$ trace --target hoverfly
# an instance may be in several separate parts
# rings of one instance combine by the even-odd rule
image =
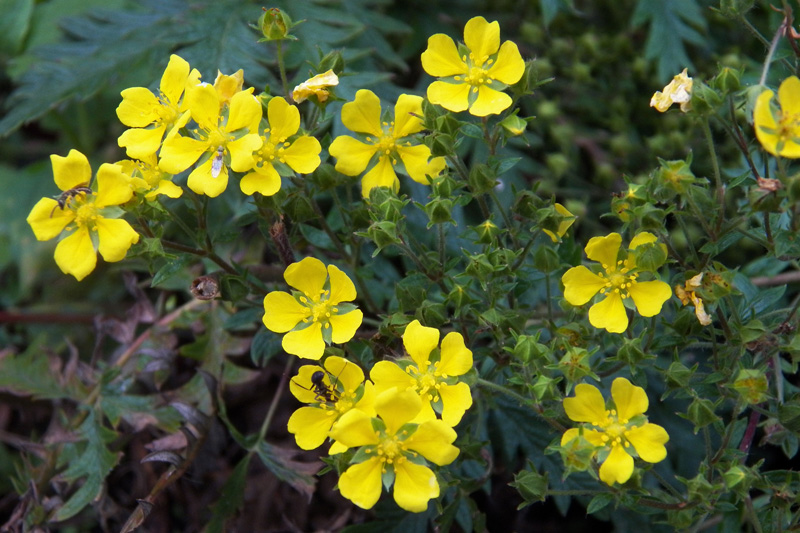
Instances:
[[[52,218],[56,208],[60,208],[63,211],[69,201],[80,194],[88,194],[93,192],[90,188],[83,186],[79,186],[65,191],[60,194],[56,199],[57,205],[53,207],[50,214],[50,218]]]
[[[221,172],[223,167],[223,163],[224,149],[222,146],[219,146],[213,159],[211,169],[211,174],[213,178],[217,178]]]

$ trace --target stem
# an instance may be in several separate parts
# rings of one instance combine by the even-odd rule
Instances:
[[[530,406],[534,402],[530,399],[523,396],[503,386],[479,377],[476,382],[480,386],[503,394],[514,399],[524,406]],[[544,415],[534,403],[533,412],[547,422],[555,430],[562,433],[567,429],[555,420]]]
[[[444,222],[437,225],[437,241],[439,257],[441,268],[442,275],[444,275],[445,270],[446,256],[445,226]]]
[[[255,441],[254,448],[249,451],[255,451],[255,450],[258,445],[264,438],[275,414],[280,398],[289,379],[288,377],[293,367],[295,358],[293,356],[289,356],[281,376],[281,379],[276,389],[265,419],[259,431],[258,439]]]
[[[765,85],[766,80],[773,56],[778,44],[785,33],[785,29],[786,19],[784,19],[775,34],[769,46],[768,53],[765,59],[760,80],[759,81],[759,85]]]
[[[282,40],[277,40],[276,44],[277,46],[277,58],[281,81],[283,90],[283,94],[288,98],[290,95],[288,88],[288,84],[285,67],[284,56],[283,51]]]
[[[493,187],[487,192],[492,199],[495,205],[499,211],[504,221],[506,227],[512,240],[512,242],[515,248],[519,248],[520,247],[515,234],[512,227],[512,222],[505,209],[501,202],[499,200]]]
[[[709,120],[706,118],[701,124],[707,144],[712,165],[715,183],[717,200],[719,208],[719,213],[716,225],[716,232],[718,233],[724,220],[725,206],[725,189],[722,182],[720,168],[713,140],[713,136],[710,127]]]

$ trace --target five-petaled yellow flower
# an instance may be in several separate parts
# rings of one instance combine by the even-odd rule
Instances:
[[[326,344],[347,342],[354,336],[363,319],[363,313],[352,304],[346,303],[355,299],[357,295],[354,284],[345,273],[332,264],[327,267],[317,258],[307,257],[299,262],[289,265],[284,273],[284,278],[289,285],[297,290],[291,294],[281,291],[274,291],[267,294],[264,299],[265,314],[262,321],[268,329],[277,333],[285,333],[281,344],[286,352],[301,357],[318,360],[322,357]]]
[[[666,459],[666,449],[664,445],[669,439],[666,430],[658,425],[649,423],[644,415],[650,403],[643,388],[632,385],[626,378],[616,378],[612,384],[611,393],[614,406],[607,409],[602,395],[596,387],[588,384],[578,384],[575,389],[575,396],[563,399],[563,405],[567,415],[573,421],[587,423],[581,429],[573,428],[566,431],[561,440],[562,447],[580,435],[598,448],[595,452],[597,460],[602,463],[599,473],[601,480],[609,485],[616,483],[624,483],[631,477],[634,467],[634,455],[649,463],[656,463]]]
[[[754,110],[754,123],[757,138],[761,144],[770,154],[788,158],[800,158],[800,79],[792,75],[783,81],[778,90],[778,99],[780,110],[774,109],[771,105],[774,95],[773,90],[766,90],[758,96]]]
[[[422,512],[427,509],[429,500],[439,496],[439,487],[435,474],[421,462],[421,457],[440,466],[450,464],[460,452],[452,443],[456,437],[456,432],[441,420],[430,420],[417,425],[413,423],[422,407],[422,402],[417,394],[392,388],[378,395],[375,401],[376,417],[372,417],[360,410],[353,409],[344,414],[331,430],[331,437],[347,448],[361,447],[355,456],[357,463],[350,466],[341,475],[338,486],[341,494],[360,507],[367,509],[373,507],[380,497],[382,484],[390,485],[393,479],[393,494],[395,501],[401,508],[413,512]]]
[[[330,92],[328,89],[338,85],[339,81],[338,77],[331,69],[323,73],[318,74],[295,87],[292,92],[292,98],[295,103],[300,103],[314,95],[319,103],[323,103],[329,98]]]
[[[680,74],[676,75],[670,83],[664,88],[663,92],[658,91],[651,97],[650,106],[655,108],[660,112],[666,112],[673,103],[678,103],[682,112],[688,112],[691,108],[691,94],[693,83],[693,79],[686,74],[688,69],[684,69]]]
[[[118,117],[123,124],[130,127],[118,139],[119,147],[125,147],[129,157],[143,160],[157,153],[164,137],[170,138],[182,127],[186,125],[190,118],[190,114],[181,100],[185,88],[199,83],[200,75],[197,70],[190,70],[190,64],[176,55],[172,55],[161,79],[158,95],[154,95],[148,88],[136,87],[125,89],[121,94],[123,99],[116,111]]]
[[[312,136],[302,135],[289,142],[288,139],[297,133],[300,127],[300,116],[297,107],[289,104],[283,97],[274,97],[268,102],[267,115],[269,126],[263,131],[261,148],[257,151],[253,169],[241,179],[240,188],[246,194],[251,195],[256,192],[266,196],[274,195],[281,187],[280,173],[275,167],[287,166],[294,172],[309,174],[319,166],[321,146],[318,140]]]
[[[54,257],[57,264],[65,274],[72,274],[79,282],[93,271],[96,265],[98,250],[106,262],[116,262],[123,259],[131,245],[139,241],[139,236],[126,220],[117,219],[124,212],[117,206],[130,200],[133,194],[129,178],[123,175],[121,166],[110,164],[101,165],[97,173],[97,192],[90,188],[91,168],[86,156],[72,149],[66,157],[51,155],[55,183],[63,192],[58,199],[42,198],[32,209],[27,219],[37,239],[41,241],[53,239],[65,230],[67,234],[56,246]]]
[[[342,415],[352,409],[359,409],[371,417],[375,416],[374,403],[375,395],[372,381],[364,382],[364,373],[358,366],[340,357],[332,356],[325,359],[324,368],[316,365],[306,365],[300,368],[297,375],[290,382],[290,390],[298,400],[309,405],[300,408],[293,413],[288,422],[288,431],[293,434],[299,447],[306,450],[316,449],[328,438],[331,428]],[[347,448],[334,442],[330,454],[340,453]]]
[[[500,45],[500,30],[498,21],[489,22],[479,16],[468,20],[464,30],[464,47],[457,47],[453,39],[444,34],[435,34],[428,39],[428,46],[421,56],[422,66],[427,73],[440,79],[432,83],[427,90],[427,96],[430,102],[456,112],[467,110],[473,115],[482,117],[492,114],[499,114],[512,104],[512,98],[503,92],[506,87],[519,81],[525,71],[525,64],[515,43],[507,40]]]
[[[184,171],[205,155],[204,160],[190,173],[187,184],[195,193],[215,197],[226,189],[228,181],[228,167],[237,172],[246,172],[254,166],[253,152],[260,148],[262,141],[257,131],[262,115],[261,103],[248,91],[239,91],[231,97],[229,106],[223,106],[222,97],[212,85],[202,84],[187,89],[185,99],[196,127],[191,129],[192,137],[183,136],[179,134],[165,140],[161,151],[159,165],[162,170],[174,174]]]
[[[562,277],[565,298],[570,304],[578,306],[586,304],[599,292],[604,298],[589,309],[589,321],[595,328],[602,328],[615,333],[624,332],[628,325],[628,319],[623,301],[630,297],[641,315],[647,317],[654,316],[660,312],[663,304],[670,298],[672,291],[667,283],[657,280],[641,282],[637,279],[642,271],[637,268],[635,257],[631,254],[626,258],[619,258],[621,237],[617,232],[604,237],[592,237],[585,248],[588,258],[601,264],[602,272],[593,272],[583,265],[571,268]],[[648,232],[641,232],[631,241],[629,250],[634,250],[639,246],[657,241],[656,237]]]
[[[403,343],[410,359],[399,359],[395,362],[389,361],[380,361],[373,366],[370,376],[379,394],[387,389],[409,390],[418,395],[422,401],[422,407],[415,422],[437,419],[433,409],[441,413],[441,419],[450,426],[458,425],[466,410],[473,404],[469,385],[458,381],[458,377],[469,371],[473,365],[472,353],[465,345],[463,337],[460,333],[450,332],[444,338],[439,349],[439,330],[423,326],[416,319],[407,326],[403,335]]]
[[[348,176],[356,176],[362,173],[376,157],[377,161],[362,179],[362,195],[366,198],[373,187],[387,187],[397,191],[400,185],[395,170],[396,165],[415,181],[426,185],[446,167],[444,157],[431,158],[430,149],[423,144],[411,144],[410,136],[423,130],[421,97],[403,94],[398,99],[395,109],[394,121],[381,122],[381,106],[379,98],[371,91],[363,89],[356,92],[355,101],[344,104],[341,115],[343,124],[353,132],[364,134],[364,142],[349,136],[338,136],[329,147],[330,154],[337,159],[336,170]]]

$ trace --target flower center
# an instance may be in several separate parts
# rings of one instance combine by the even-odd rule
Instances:
[[[430,364],[427,369],[423,371],[412,365],[406,368],[406,372],[412,377],[411,388],[417,391],[421,397],[427,396],[427,400],[435,402],[439,401],[440,375],[437,369],[438,364],[434,363],[431,367]]]
[[[628,420],[624,419],[618,419],[616,410],[606,410],[606,421],[602,423],[602,428],[605,434],[602,437],[603,442],[612,447],[623,445],[625,448],[631,446],[627,439],[627,432],[631,429],[628,425]]]
[[[609,293],[613,292],[618,294],[624,299],[628,297],[630,288],[637,283],[638,274],[631,273],[626,261],[619,260],[616,265],[611,266],[604,264],[602,266],[605,271],[605,275],[602,273],[597,274],[606,280],[606,284],[600,291],[601,294]]]
[[[800,137],[800,114],[791,114],[783,111],[779,112],[778,130],[777,134],[783,142],[792,141]]]
[[[309,314],[303,321],[307,323],[321,323],[325,329],[330,327],[329,319],[332,315],[338,313],[338,308],[331,305],[329,301],[330,291],[326,290],[321,290],[318,296],[314,297],[306,293],[305,296],[300,296],[300,302],[306,306],[309,310]]]
[[[92,203],[84,203],[75,209],[76,216],[75,221],[79,227],[84,226],[91,228],[95,226],[95,221],[99,218],[97,207]]]
[[[385,435],[377,446],[366,450],[367,454],[375,453],[383,462],[382,472],[386,471],[385,464],[400,464],[407,461],[406,454],[408,453],[406,445],[404,441],[407,436],[407,432],[403,431],[398,435],[391,436]]]

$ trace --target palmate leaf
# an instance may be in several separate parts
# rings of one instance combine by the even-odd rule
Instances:
[[[135,10],[97,10],[86,16],[65,18],[61,25],[67,37],[61,43],[34,48],[32,53],[38,60],[16,81],[18,86],[6,103],[7,113],[0,123],[0,136],[7,135],[24,123],[36,119],[68,102],[85,101],[110,87],[131,86],[156,86],[171,53],[177,53],[203,74],[205,81],[212,81],[218,69],[228,74],[243,68],[247,83],[260,90],[269,85],[274,93],[279,91],[279,81],[264,65],[276,65],[275,44],[257,42],[261,35],[251,28],[262,12],[260,3],[235,0],[141,0]],[[306,20],[294,30],[300,41],[287,44],[287,61],[289,69],[300,69],[298,77],[305,77],[304,62],[332,49],[347,45],[349,58],[373,55],[382,63],[405,67],[404,62],[392,49],[386,35],[409,30],[404,24],[377,13],[383,0],[367,0],[296,2],[284,0],[273,2],[273,6],[286,10],[294,20]],[[151,73],[147,80],[124,78],[131,71]]]
[[[645,59],[656,61],[659,79],[665,83],[685,68],[693,66],[685,49],[685,41],[700,46],[707,46],[707,41],[695,27],[705,31],[707,24],[697,0],[639,0],[630,22],[634,28],[649,22],[650,26],[645,48]]]

